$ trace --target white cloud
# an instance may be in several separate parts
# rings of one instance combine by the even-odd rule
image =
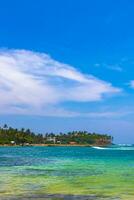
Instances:
[[[133,88],[134,90],[134,80],[131,80],[129,84],[131,88]]]
[[[88,74],[84,74],[75,68],[71,66],[57,61],[53,59],[48,55],[44,53],[39,53],[31,51],[23,50],[1,50],[0,53],[0,113],[6,113],[29,114],[36,114],[47,115],[46,111],[51,112],[55,110],[54,114],[59,112],[65,114],[65,115],[69,113],[63,109],[50,109],[50,107],[59,106],[61,102],[66,102],[70,101],[79,102],[83,102],[98,101],[102,99],[108,95],[119,93],[121,90],[112,86],[111,84],[101,80],[93,76]]]
[[[121,67],[122,63],[122,62],[118,64],[114,64],[110,65],[112,64],[101,63],[97,63],[93,66],[100,68],[103,68],[115,71],[120,72],[124,71],[125,70]]]
[[[120,72],[124,71],[123,70],[123,68],[117,64],[115,65],[108,65],[107,67],[108,69]]]

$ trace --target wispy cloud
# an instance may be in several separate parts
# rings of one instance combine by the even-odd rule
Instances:
[[[96,63],[94,66],[96,67],[103,68],[115,71],[120,72],[124,71],[123,70],[123,69],[120,64],[112,64],[100,63],[102,64]]]
[[[59,113],[59,115],[63,113],[68,116],[68,112],[60,108],[60,103],[63,102],[73,101],[76,102],[82,102],[99,101],[104,98],[108,95],[119,93],[121,90],[118,88],[114,87],[109,83],[101,80],[95,77],[90,74],[84,74],[72,66],[56,61],[47,54],[30,51],[22,50],[1,50],[0,53],[0,113],[6,113],[29,114],[35,114],[48,115],[46,114],[54,112],[54,115]],[[56,105],[58,109],[54,109]],[[72,116],[74,113],[72,111]]]
[[[124,71],[123,70],[123,68],[119,65],[115,64],[117,65],[108,65],[107,67],[108,69],[120,72]]]
[[[129,82],[129,86],[134,89],[134,80],[132,80]]]

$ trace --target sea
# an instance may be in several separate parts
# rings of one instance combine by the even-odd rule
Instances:
[[[0,200],[63,200],[61,199],[70,200],[134,200],[134,146],[126,145],[115,145],[110,147],[62,147],[15,147],[0,147]]]

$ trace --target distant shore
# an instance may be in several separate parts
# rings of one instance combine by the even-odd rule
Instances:
[[[109,146],[107,145],[100,145],[96,144],[92,145],[84,144],[36,144],[22,145],[16,145],[2,144],[4,145],[0,144],[0,147],[92,147],[99,146],[103,147],[104,146]]]

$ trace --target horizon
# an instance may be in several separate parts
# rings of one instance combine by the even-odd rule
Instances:
[[[104,0],[100,1],[96,0],[93,2],[86,0],[70,1],[66,2],[61,0],[55,1],[52,0],[48,1],[38,0],[38,2],[30,0],[21,2],[6,0],[0,3],[0,24],[1,28],[0,35],[0,124],[7,124],[16,128],[29,128],[36,132],[66,132],[74,130],[96,132],[113,136],[115,144],[134,144],[134,107],[133,103],[134,97],[134,40],[133,36],[134,32],[133,24],[134,16],[134,2],[124,0],[120,2],[113,0],[108,1]]]

